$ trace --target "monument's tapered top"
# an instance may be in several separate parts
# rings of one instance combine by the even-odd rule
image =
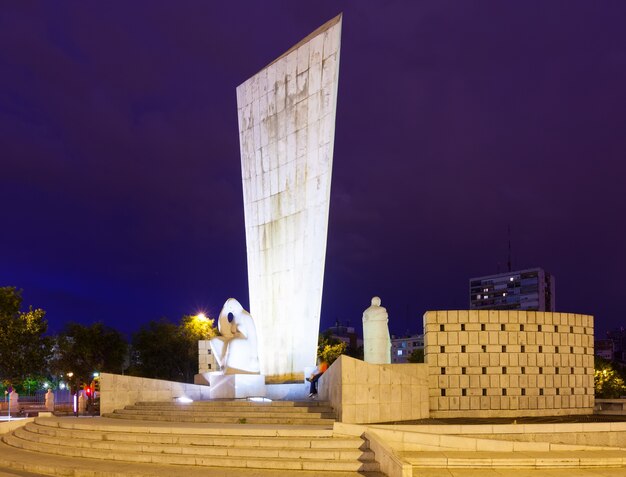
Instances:
[[[337,16],[329,20],[290,48],[278,57],[268,64],[259,70],[259,72],[267,68],[271,65],[275,63],[313,38],[329,29],[338,23],[342,23],[342,17],[343,13],[339,13]]]

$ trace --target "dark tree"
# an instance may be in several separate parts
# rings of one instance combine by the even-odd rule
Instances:
[[[177,325],[164,318],[160,320],[150,322],[133,335],[132,342],[132,361],[131,374],[152,378],[191,383],[198,370],[198,340],[210,338],[216,334],[212,319],[206,319],[195,316],[184,316],[181,320],[181,324]]]
[[[44,374],[50,354],[50,339],[44,336],[47,330],[47,322],[44,318],[45,314],[43,310],[30,308],[25,312],[20,311],[22,303],[21,291],[13,287],[0,287],[0,379],[4,381],[13,382],[19,381],[30,376]]]
[[[120,332],[99,322],[88,326],[76,323],[68,323],[57,339],[58,352],[54,363],[54,367],[57,373],[65,375],[69,372],[73,373],[73,381],[79,384],[91,382],[94,372],[123,373],[128,353],[128,344]]]
[[[409,363],[424,363],[424,349],[422,348],[417,348],[412,351],[412,352],[407,359]]]

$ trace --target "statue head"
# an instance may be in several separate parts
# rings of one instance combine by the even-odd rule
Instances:
[[[374,306],[381,306],[381,301],[380,297],[376,296],[374,296],[371,300],[371,305]]]

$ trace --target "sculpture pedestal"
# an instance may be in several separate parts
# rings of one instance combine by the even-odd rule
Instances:
[[[265,397],[266,393],[265,382],[265,375],[243,374],[239,374],[225,375],[219,372],[209,373],[210,395],[211,399],[231,399],[251,397]]]

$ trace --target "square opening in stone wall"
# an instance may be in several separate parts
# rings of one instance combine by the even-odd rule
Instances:
[[[445,389],[441,389],[441,396],[444,397],[446,396],[446,391]]]
[[[539,367],[539,374],[543,374],[543,367]]]
[[[506,396],[507,394],[507,389],[502,389],[502,396]]]
[[[501,324],[501,331],[505,331],[506,329],[505,324]]]
[[[507,374],[507,369],[506,367],[502,367],[502,374]]]
[[[482,396],[487,396],[487,390],[488,389],[484,388],[482,390]]]
[[[467,394],[467,389],[463,388],[462,391],[462,396],[466,396]]]
[[[441,367],[441,375],[445,375],[446,373],[446,369],[445,367]]]
[[[560,395],[560,389],[558,388],[556,388],[556,395]]]
[[[482,351],[485,352],[487,351],[487,349],[486,345],[482,345]]]
[[[461,331],[465,331],[465,324],[461,324]]]
[[[521,353],[525,353],[525,345],[521,345],[520,351]]]
[[[502,353],[506,353],[506,345],[502,345]]]
[[[525,367],[521,367],[521,374],[525,374]]]
[[[461,370],[462,374],[465,375],[466,373],[466,367],[462,367]]]
[[[538,325],[538,331],[541,332],[542,330],[542,325]]]
[[[522,324],[520,324],[520,331],[524,331],[524,325]]]
[[[485,324],[481,324],[481,331],[485,331],[486,327],[485,329]]]
[[[487,369],[486,367],[482,367],[482,374],[487,374]]]
[[[543,388],[540,388],[539,391],[539,395],[542,396],[544,395],[544,391]],[[558,392],[557,393],[558,395]]]
[[[445,326],[446,325],[442,324],[440,326],[440,331],[445,331]]]
[[[463,345],[461,347],[461,353],[465,353],[466,351],[466,347],[467,346]]]
[[[527,389],[523,388],[521,390],[521,395],[524,396],[526,395],[526,390]]]
[[[440,346],[440,351],[441,353],[445,353],[445,346]]]

